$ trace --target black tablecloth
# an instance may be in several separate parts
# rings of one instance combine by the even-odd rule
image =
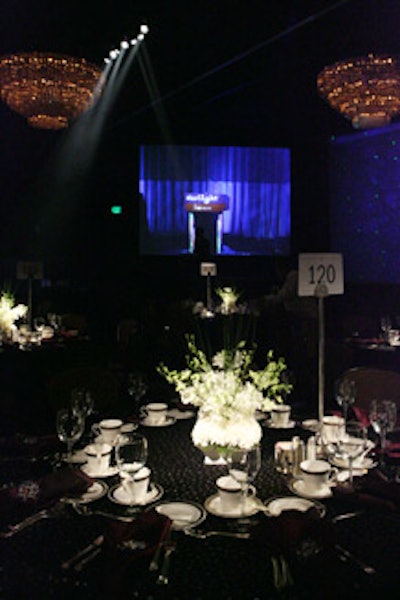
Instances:
[[[180,532],[172,532],[177,546],[172,558],[169,585],[161,586],[155,584],[155,575],[148,570],[148,558],[131,563],[121,575],[105,550],[80,573],[62,571],[60,564],[109,527],[109,519],[98,515],[78,516],[69,505],[61,517],[42,521],[11,538],[0,540],[1,560],[0,597],[6,599],[83,598],[87,600],[105,598],[147,599],[250,600],[284,597],[305,599],[336,598],[367,598],[399,588],[400,578],[397,565],[400,554],[399,517],[398,513],[375,509],[365,512],[360,516],[331,525],[331,516],[348,509],[339,500],[331,498],[323,501],[327,509],[320,552],[298,558],[294,552],[290,557],[290,566],[295,583],[282,597],[274,587],[271,556],[278,556],[282,549],[276,530],[270,529],[271,519],[261,513],[251,517],[248,527],[253,537],[248,540],[221,538],[193,539]],[[186,500],[201,503],[216,492],[215,479],[226,471],[224,466],[206,466],[201,452],[193,446],[189,435],[195,421],[189,419],[164,428],[140,428],[150,442],[148,464],[152,470],[152,479],[164,488],[163,500]],[[289,439],[296,433],[304,435],[302,430],[275,431],[264,428],[262,468],[256,480],[257,494],[262,500],[279,495],[290,495],[285,479],[274,468],[272,458],[273,445],[277,439]],[[376,575],[367,575],[355,566],[338,559],[332,549],[334,543],[339,543],[376,568]],[[2,484],[25,476],[32,464],[1,462]],[[209,514],[201,528],[237,531],[238,520],[221,518]],[[113,504],[105,497],[91,504],[87,508],[123,513],[126,509]],[[117,477],[106,481],[110,486],[119,481]],[[36,474],[44,467],[35,463]]]

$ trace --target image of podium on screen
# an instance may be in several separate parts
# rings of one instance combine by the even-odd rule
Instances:
[[[211,256],[212,255],[221,253],[223,238],[223,211],[229,210],[229,198],[225,195],[206,193],[187,193],[185,196],[185,207],[188,217],[188,249],[189,253],[195,253],[197,248],[196,241],[196,231],[198,237],[201,233],[201,237],[208,241]]]

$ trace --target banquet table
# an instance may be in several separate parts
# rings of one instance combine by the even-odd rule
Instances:
[[[87,600],[105,598],[147,599],[246,600],[282,598],[316,599],[325,598],[369,598],[390,593],[400,585],[398,559],[400,555],[400,513],[376,507],[364,509],[354,517],[333,523],[332,517],[355,509],[335,497],[321,500],[327,511],[319,524],[317,545],[302,546],[303,552],[292,552],[287,559],[294,583],[285,590],[277,590],[274,581],[272,557],[280,557],[284,547],[282,536],[288,532],[279,528],[277,519],[260,512],[250,517],[245,525],[239,523],[238,519],[222,517],[207,513],[205,521],[198,526],[203,530],[236,531],[244,529],[251,534],[249,540],[215,536],[205,539],[192,538],[179,531],[170,530],[170,534],[176,544],[171,560],[168,585],[157,585],[157,574],[149,571],[150,556],[129,560],[129,552],[111,555],[104,549],[78,573],[72,569],[66,571],[61,568],[63,562],[113,526],[113,517],[126,514],[126,507],[114,504],[106,495],[86,505],[88,514],[78,514],[69,503],[57,517],[42,520],[9,538],[1,539],[0,597],[4,599],[83,598]],[[184,419],[165,427],[138,427],[148,440],[149,451],[147,463],[152,472],[152,480],[164,490],[161,501],[170,500],[193,502],[201,505],[216,492],[215,480],[227,471],[225,465],[204,465],[204,455],[192,444],[190,433],[195,419]],[[263,502],[273,497],[292,495],[284,476],[275,470],[273,458],[274,443],[298,435],[304,439],[310,434],[298,425],[294,429],[276,430],[263,427],[262,450],[262,467],[255,481],[258,496]],[[46,461],[9,460],[0,460],[1,483],[3,487],[25,479],[37,477],[54,468]],[[337,543],[376,569],[375,575],[366,574],[355,562],[341,560],[333,548]],[[103,480],[111,488],[118,480],[118,474]]]

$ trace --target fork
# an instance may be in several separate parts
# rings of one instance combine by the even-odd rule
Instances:
[[[8,531],[0,532],[0,538],[8,538],[13,536],[28,527],[43,519],[51,518],[57,516],[61,513],[65,506],[62,501],[52,507],[47,509],[43,509],[37,512],[18,523],[8,526]]]

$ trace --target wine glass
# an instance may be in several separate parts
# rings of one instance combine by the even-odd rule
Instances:
[[[261,449],[260,445],[257,445],[248,450],[242,449],[234,449],[228,454],[227,459],[229,474],[240,484],[242,492],[241,507],[241,515],[244,516],[246,502],[249,490],[250,484],[253,483],[261,467]]]
[[[64,408],[57,411],[56,422],[56,426],[57,434],[60,440],[61,441],[67,444],[67,461],[70,462],[72,455],[72,449],[75,442],[80,439],[84,431],[84,419],[82,414],[74,412],[71,408]]]
[[[131,482],[138,471],[143,468],[147,460],[148,448],[147,439],[142,435],[135,431],[128,431],[118,435],[115,452],[116,461],[122,484],[123,486],[125,482]]]
[[[355,381],[348,379],[340,379],[335,382],[335,396],[337,404],[342,408],[344,421],[346,423],[347,420],[349,407],[354,404],[356,396],[356,390]]]
[[[354,460],[362,455],[367,448],[367,429],[365,425],[358,421],[349,421],[345,427],[345,431],[335,444],[335,452],[336,456],[348,462],[349,475],[348,479],[348,483],[352,488],[353,484],[353,468]]]
[[[85,388],[77,387],[71,390],[71,406],[73,411],[82,414],[85,419],[92,414],[94,406],[94,400],[90,390]]]
[[[146,394],[148,387],[146,382],[144,378],[141,373],[137,372],[129,372],[127,379],[127,391],[130,397],[133,398],[136,403],[139,403],[142,397]]]
[[[382,315],[380,319],[380,327],[383,334],[383,337],[386,342],[388,341],[389,330],[391,329],[392,325],[391,320],[389,315]]]
[[[394,401],[386,400],[372,400],[369,409],[369,419],[374,432],[380,437],[380,442],[381,456],[385,453],[387,443],[386,436],[387,438],[387,433],[393,430],[396,424],[397,414],[397,406]]]

